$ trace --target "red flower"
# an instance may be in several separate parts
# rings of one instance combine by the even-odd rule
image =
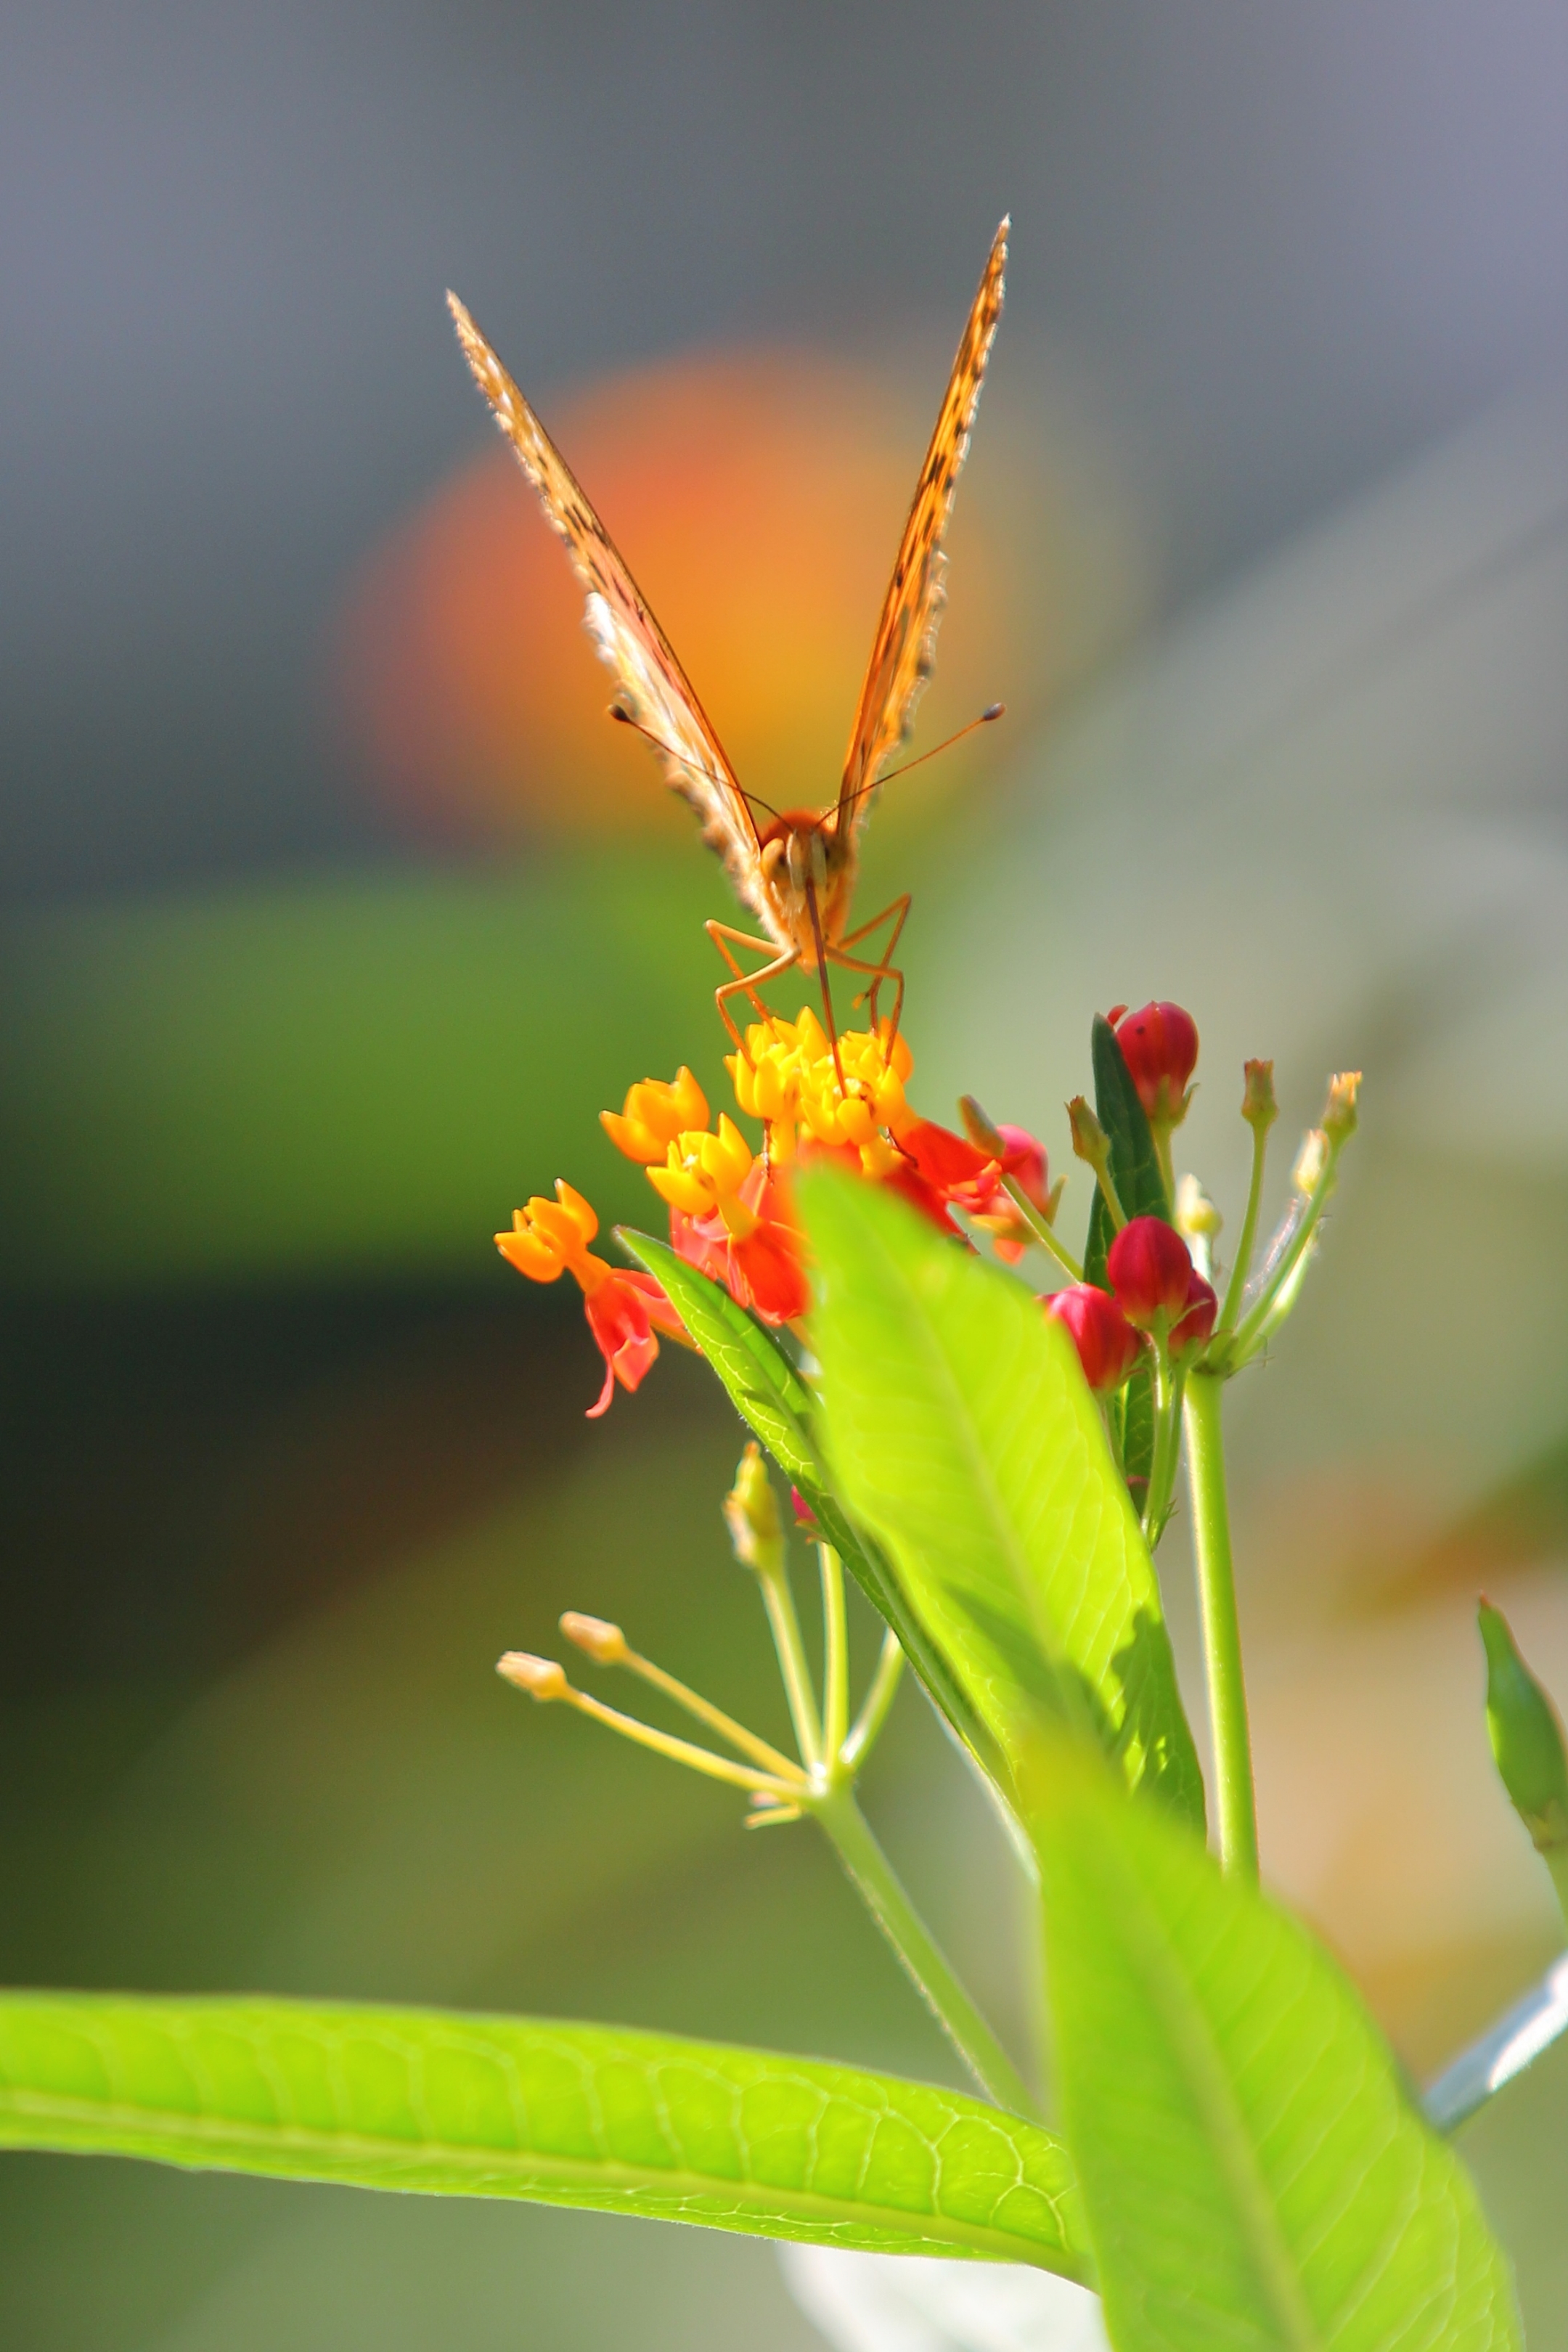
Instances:
[[[671,1209],[670,1244],[682,1257],[724,1286],[738,1305],[754,1309],[763,1321],[776,1326],[800,1318],[810,1304],[799,1231],[784,1213],[786,1203],[783,1187],[762,1160],[757,1160],[727,1208],[697,1217]]]
[[[1188,1098],[1186,1090],[1198,1057],[1198,1032],[1189,1013],[1173,1003],[1154,1002],[1113,1022],[1118,1040],[1144,1110],[1152,1123],[1170,1128],[1184,1118]]]
[[[1175,1229],[1158,1217],[1142,1216],[1131,1220],[1114,1238],[1108,1255],[1107,1273],[1117,1299],[1129,1322],[1140,1329],[1165,1328],[1186,1309],[1193,1270],[1186,1244]]]
[[[1217,1312],[1217,1298],[1214,1287],[1194,1270],[1189,1282],[1185,1311],[1171,1331],[1168,1346],[1173,1358],[1206,1344],[1213,1332]]]
[[[1115,1299],[1100,1288],[1079,1283],[1045,1299],[1046,1313],[1064,1325],[1071,1336],[1089,1387],[1098,1394],[1111,1394],[1124,1383],[1138,1358],[1141,1342]]]
[[[681,1320],[656,1278],[642,1271],[607,1268],[597,1285],[584,1294],[584,1309],[589,1327],[606,1364],[604,1386],[596,1402],[588,1409],[588,1417],[601,1417],[609,1408],[616,1381],[628,1391],[635,1391],[658,1355],[658,1328],[671,1337],[686,1338]]]

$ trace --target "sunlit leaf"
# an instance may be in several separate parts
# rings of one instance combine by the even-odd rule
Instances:
[[[0,2144],[431,2193],[503,2197],[662,2217],[741,2231],[894,2252],[959,2254],[1027,2263],[1078,2277],[1085,2265],[1070,2167],[1058,2140],[1035,2126],[954,2093],[844,2067],[624,2030],[441,2012],[281,2001],[24,1993],[0,1996]]]
[[[994,1771],[990,1739],[963,1690],[922,1627],[877,1549],[854,1528],[831,1487],[811,1426],[814,1404],[809,1391],[778,1343],[718,1285],[662,1242],[623,1227],[617,1237],[639,1264],[658,1279],[743,1420],[800,1494],[872,1605],[897,1633],[907,1656],[941,1712],[988,1776]]]
[[[1152,1566],[1069,1338],[1018,1282],[988,1267],[886,1192],[829,1171],[816,1171],[799,1187],[816,1260],[819,1292],[811,1331],[822,1369],[822,1399],[835,1481],[857,1517],[879,1539],[920,1619],[1005,1754],[1016,1764],[1043,1714],[1073,1721],[1119,1759],[1130,1786],[1151,1786],[1190,1819],[1202,1820],[1203,1791],[1196,1755],[1180,1701]]]
[[[1040,1857],[1049,1993],[1062,2118],[1082,2179],[1110,2332],[1119,2352],[1503,2352],[1521,2342],[1508,2271],[1458,2158],[1417,2116],[1392,2057],[1352,1989],[1305,1929],[1256,1891],[1223,1877],[1200,1843],[1151,1808],[1131,1805],[1096,1761],[1081,1754],[1047,1753],[1027,1775],[1027,1807]]]

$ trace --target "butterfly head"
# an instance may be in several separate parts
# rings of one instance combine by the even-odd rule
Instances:
[[[786,811],[774,817],[759,836],[759,863],[763,883],[783,932],[798,950],[807,970],[817,961],[818,932],[823,945],[837,945],[847,920],[855,876],[854,839],[850,827],[840,824],[840,810],[836,805],[823,812]]]

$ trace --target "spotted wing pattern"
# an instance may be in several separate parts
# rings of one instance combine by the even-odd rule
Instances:
[[[936,635],[945,600],[943,541],[1001,310],[1009,219],[1004,219],[996,233],[955,358],[944,399],[922,467],[880,616],[855,720],[839,793],[839,805],[853,804],[852,826],[858,834],[871,806],[874,783],[885,761],[905,739],[932,665]]]
[[[719,852],[742,902],[761,917],[757,831],[727,757],[659,625],[640,593],[589,501],[522,394],[480,334],[461,300],[447,294],[458,339],[473,374],[565,547],[574,572],[586,593],[585,625],[601,656],[617,677],[616,707],[656,739],[667,782],[688,800],[701,820],[705,840]]]

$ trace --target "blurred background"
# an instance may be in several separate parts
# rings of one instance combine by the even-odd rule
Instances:
[[[1234,1446],[1268,1872],[1342,1953],[1415,2074],[1429,2074],[1552,1957],[1550,1891],[1490,1777],[1471,1609],[1484,1585],[1568,1696],[1568,156],[1560,134],[1568,20],[1544,0],[1255,11],[1223,1],[835,8],[331,1],[223,10],[58,2],[11,12],[1,89],[0,1242],[5,1637],[0,1645],[0,1969],[8,1980],[385,1997],[605,2016],[950,2074],[945,2051],[805,1829],[743,1839],[730,1800],[507,1691],[490,1664],[585,1607],[765,1728],[777,1718],[761,1619],[718,1522],[740,1432],[684,1359],[588,1424],[599,1370],[575,1300],[519,1282],[489,1244],[516,1202],[566,1173],[612,1218],[651,1205],[595,1122],[637,1076],[719,1066],[703,915],[729,913],[722,879],[640,746],[613,728],[568,572],[466,380],[440,297],[456,286],[563,445],[668,627],[745,781],[768,798],[827,797],[916,467],[990,233],[1014,214],[1008,306],[952,536],[952,601],[917,751],[1001,698],[1008,721],[892,791],[875,824],[865,908],[909,886],[914,1097],[939,1118],[962,1087],[1044,1134],[1059,1165],[1094,1008],[1161,993],[1191,1005],[1205,1044],[1184,1156],[1238,1221],[1241,1057],[1274,1054],[1285,1108],[1274,1197],[1331,1067],[1365,1068],[1364,1126],[1315,1281],[1274,1362],[1236,1394]],[[766,2247],[637,2223],[8,2157],[0,2179],[0,2336],[34,2352],[810,2347]],[[891,1847],[1002,2024],[1027,2034],[1022,1896],[915,1696],[901,1702],[868,1800]],[[1466,2147],[1518,2265],[1533,2342],[1568,2332],[1568,2059],[1560,2053],[1469,2132]],[[1187,1570],[1178,1525],[1161,1559],[1194,1706]]]

